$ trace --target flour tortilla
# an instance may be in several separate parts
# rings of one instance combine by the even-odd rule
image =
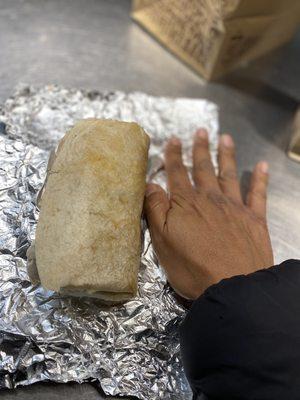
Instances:
[[[80,121],[64,136],[59,145],[55,156],[50,163],[45,187],[40,202],[41,210],[36,233],[35,250],[29,251],[29,272],[35,282],[37,278],[36,269],[42,285],[48,289],[76,296],[87,296],[96,297],[108,302],[118,302],[127,300],[135,296],[137,291],[137,277],[140,260],[141,244],[141,236],[140,221],[144,196],[149,140],[148,136],[138,124],[109,120],[88,119]]]

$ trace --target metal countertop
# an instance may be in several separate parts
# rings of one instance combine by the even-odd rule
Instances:
[[[143,91],[150,94],[177,97],[207,98],[219,105],[221,131],[231,132],[238,146],[238,162],[243,181],[248,172],[259,159],[266,159],[270,164],[271,179],[269,191],[269,221],[276,262],[289,258],[300,258],[300,165],[288,159],[285,153],[290,136],[292,119],[300,99],[300,78],[299,74],[300,56],[300,35],[283,48],[278,50],[216,82],[208,84],[179,61],[130,20],[130,0],[46,0],[38,2],[34,0],[0,0],[0,103],[13,92],[14,87],[20,82],[38,85],[50,83],[55,83],[70,87],[132,91]],[[75,400],[94,400],[103,398],[91,385],[63,384],[36,384],[31,387],[10,391],[1,391],[2,400],[29,399],[55,400],[71,398]]]

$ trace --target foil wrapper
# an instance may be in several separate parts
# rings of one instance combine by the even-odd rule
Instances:
[[[58,140],[78,119],[92,117],[121,119],[140,123],[151,137],[148,178],[165,186],[165,175],[163,169],[163,148],[166,139],[172,135],[178,135],[183,141],[185,162],[191,166],[192,133],[199,127],[205,127],[209,131],[212,153],[215,158],[217,142],[218,114],[216,105],[205,100],[159,98],[140,93],[105,93],[77,90],[70,90],[55,86],[36,88],[23,86],[0,108],[0,325],[0,388],[11,388],[45,380],[58,382],[95,380],[108,395],[135,396],[143,400],[154,399],[175,400],[188,399],[191,393],[181,365],[178,332],[178,327],[186,312],[168,285],[152,248],[150,236],[144,220],[143,225],[143,250],[139,275],[139,288],[137,297],[120,306],[106,307],[95,299],[81,299],[62,296],[29,282],[26,265],[26,251],[33,239],[38,218],[37,197],[45,178],[49,150],[56,146]]]

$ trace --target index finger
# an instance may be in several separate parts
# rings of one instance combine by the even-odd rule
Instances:
[[[165,152],[165,168],[167,176],[168,185],[170,192],[179,191],[177,190],[184,191],[192,189],[191,183],[189,179],[187,170],[183,163],[182,156],[182,152],[181,143],[178,138],[173,138],[168,141]]]

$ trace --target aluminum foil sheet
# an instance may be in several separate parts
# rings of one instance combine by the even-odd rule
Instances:
[[[209,130],[212,152],[215,157],[218,125],[217,106],[205,100],[157,98],[141,93],[102,93],[66,89],[54,86],[35,88],[23,86],[0,109],[0,213],[0,388],[11,388],[45,380],[58,382],[95,380],[107,395],[135,396],[144,400],[155,399],[174,400],[189,399],[191,394],[180,360],[178,327],[186,312],[176,299],[166,280],[153,251],[147,225],[143,223],[144,245],[139,276],[139,287],[138,296],[122,306],[105,307],[95,299],[80,299],[65,297],[30,283],[26,268],[26,251],[34,237],[39,212],[36,203],[38,193],[44,182],[49,151],[69,127],[78,119],[90,117],[112,118],[139,122],[151,137],[148,178],[165,186],[165,176],[162,168],[164,142],[168,136],[177,135],[183,140],[185,160],[190,166],[192,134],[197,127],[205,127]]]

